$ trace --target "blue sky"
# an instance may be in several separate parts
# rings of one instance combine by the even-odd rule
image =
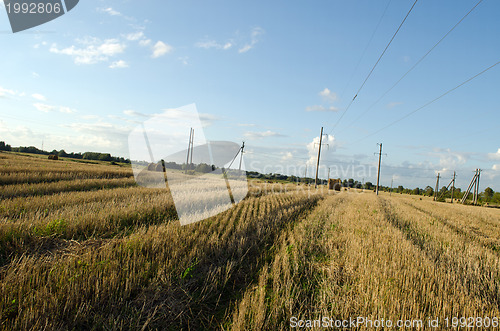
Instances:
[[[208,140],[246,141],[246,165],[248,170],[303,175],[308,163],[308,176],[313,177],[320,127],[328,134],[322,155],[320,176],[326,179],[328,166],[334,176],[375,182],[377,143],[382,142],[387,156],[383,158],[382,183],[415,187],[434,186],[437,172],[441,172],[445,186],[456,169],[458,186],[466,188],[475,168],[482,168],[481,190],[488,186],[500,191],[500,142],[496,131],[499,121],[497,94],[500,78],[500,65],[387,129],[371,134],[432,100],[500,60],[498,1],[485,0],[411,72],[377,104],[372,105],[479,1],[439,1],[419,0],[396,37],[349,109],[345,110],[414,2],[405,0],[325,1],[82,1],[69,13],[53,21],[28,31],[12,35],[5,10],[0,8],[0,37],[2,61],[0,65],[0,139],[15,146],[27,145],[69,151],[100,151],[128,157],[127,136],[137,124],[165,110],[195,103],[205,125],[205,135]]]

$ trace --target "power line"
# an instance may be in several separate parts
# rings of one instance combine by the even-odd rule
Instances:
[[[358,69],[360,64],[364,57],[382,21],[392,0],[389,0],[373,32],[369,40],[360,57],[357,63],[349,80],[341,94],[341,96],[343,96],[345,92],[345,91],[350,84],[354,76]]]
[[[412,6],[401,23],[396,31],[393,35],[389,42],[386,46],[382,53],[379,57],[375,64],[372,68],[367,76],[357,91],[355,95],[346,108],[338,120],[333,127],[330,133],[335,129],[342,119],[364,86],[370,77],[380,61],[384,55],[394,39],[398,33],[416,4],[418,0],[415,0]]]
[[[349,128],[353,124],[363,116],[379,102],[391,91],[415,68],[447,37],[448,37],[455,28],[462,23],[465,19],[483,0],[479,0],[452,28],[433,46],[416,62],[413,66],[380,97],[362,113],[354,120],[348,125]]]
[[[408,113],[400,118],[396,120],[376,131],[364,137],[353,143],[353,144],[357,143],[382,131],[407,118],[408,117],[417,112],[433,103],[450,93],[471,81],[481,75],[493,68],[500,63],[500,60],[494,64],[475,75],[466,80],[453,88],[449,90],[418,108]]]

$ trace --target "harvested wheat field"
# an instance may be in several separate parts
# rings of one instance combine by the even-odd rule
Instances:
[[[0,159],[0,319],[2,329],[87,330],[153,329],[184,330],[218,329],[223,330],[275,330],[299,328],[366,329],[388,327],[412,329],[445,329],[453,326],[496,327],[500,313],[500,210],[433,202],[404,195],[376,195],[372,192],[353,191],[337,193],[290,184],[284,185],[251,182],[249,195],[233,208],[207,220],[180,227],[170,193],[166,190],[136,187],[130,168],[124,166],[78,163],[67,160],[51,161],[31,156],[2,153]]]

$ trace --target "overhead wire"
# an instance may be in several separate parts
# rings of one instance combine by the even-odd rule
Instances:
[[[358,61],[354,69],[352,74],[345,87],[341,94],[341,98],[343,96],[347,88],[350,84],[362,61],[377,31],[387,11],[392,0],[389,0],[373,32]]]
[[[436,43],[400,78],[385,92],[372,104],[362,113],[351,122],[347,127],[351,127],[355,123],[384,98],[387,94],[395,88],[398,84],[426,58],[442,41],[450,35],[452,31],[460,25],[478,6],[483,0],[479,0],[451,29]]]
[[[409,11],[407,13],[403,20],[400,24],[390,40],[372,68],[352,99],[335,124],[330,132],[330,135],[340,122],[347,112],[360,92],[363,88],[370,77],[379,63],[389,47],[402,27],[415,6],[418,1],[419,0],[415,0]]]
[[[396,120],[376,131],[372,133],[367,135],[360,139],[354,142],[353,145],[384,130],[405,119],[426,107],[442,98],[457,89],[466,84],[490,70],[499,64],[500,64],[500,60],[494,64],[490,66],[478,73],[454,87],[448,90],[444,93],[428,102],[416,109],[410,112]]]

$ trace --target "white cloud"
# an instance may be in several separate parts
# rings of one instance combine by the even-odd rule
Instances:
[[[76,110],[68,107],[61,106],[57,109],[62,113],[72,114],[77,112]]]
[[[316,112],[314,111],[321,112],[338,112],[339,110],[338,108],[333,106],[325,107],[321,105],[312,105],[314,106],[310,106],[306,107],[306,111],[311,112]]]
[[[492,166],[492,170],[499,171],[500,171],[500,164],[496,164]]]
[[[285,135],[279,134],[279,133],[268,130],[269,131],[259,132],[245,132],[244,135],[246,137],[249,139],[259,139],[271,137],[285,137]]]
[[[289,160],[293,158],[293,154],[290,152],[286,152],[281,159],[284,161],[285,161]]]
[[[107,39],[102,41],[97,38],[88,38],[76,41],[84,47],[78,47],[74,45],[66,48],[58,48],[56,44],[52,45],[49,51],[56,54],[61,54],[71,56],[76,64],[93,64],[106,61],[111,57],[124,52],[126,45],[117,39]]]
[[[32,97],[37,100],[42,101],[46,101],[46,97],[40,94],[36,93],[31,95],[33,96]]]
[[[327,102],[333,103],[333,102],[337,100],[337,96],[336,93],[332,92],[327,88],[326,88],[320,92],[319,93],[320,96]]]
[[[133,110],[125,110],[122,112],[126,115],[131,116],[148,117],[151,117],[151,115],[144,114]]]
[[[141,31],[133,33],[131,33],[126,35],[125,38],[130,41],[136,41],[141,39],[144,38],[144,33]]]
[[[217,41],[213,39],[206,39],[202,41],[197,42],[194,46],[198,48],[224,50],[237,49],[239,53],[245,53],[252,49],[259,42],[260,38],[265,32],[263,28],[257,27],[252,29],[249,37],[242,38],[237,32],[234,37],[224,42]],[[247,39],[245,40],[242,41],[241,39]]]
[[[261,27],[257,27],[253,29],[252,30],[250,38],[251,40],[250,42],[246,44],[237,51],[240,53],[244,53],[252,49],[259,41],[259,37],[265,32],[264,29],[260,28]]]
[[[85,115],[81,116],[82,119],[89,120],[96,120],[100,118],[99,116],[95,115]]]
[[[158,41],[153,47],[153,52],[152,57],[154,58],[158,58],[166,54],[171,52],[173,49],[173,47],[161,41]]]
[[[214,40],[209,40],[207,41],[199,42],[194,45],[199,48],[209,49],[213,48],[216,49],[229,50],[233,45],[233,43],[232,42],[220,43]]]
[[[54,106],[41,103],[36,103],[32,105],[38,110],[46,113],[56,111],[60,111],[58,112],[69,114],[75,113],[78,112],[74,109],[68,107],[60,106]]]
[[[496,153],[488,153],[488,158],[494,160],[500,160],[500,148],[499,148]]]
[[[145,47],[150,45],[152,41],[149,39],[142,39],[144,40],[140,40],[139,43],[140,46]]]
[[[108,14],[112,16],[121,16],[123,15],[119,12],[110,7],[106,8],[101,8],[100,11]]]
[[[12,90],[8,89],[7,89],[0,87],[0,97],[16,96],[16,92]]]
[[[319,147],[320,137],[318,136],[313,139],[307,146],[308,153],[309,157],[307,164],[311,165],[315,165],[317,161],[318,147]],[[334,135],[324,135],[322,141],[322,157],[326,157],[328,153],[335,151],[337,144]]]
[[[112,69],[119,68],[126,68],[130,66],[124,60],[120,60],[112,63],[110,63],[112,64],[108,67]]]
[[[437,148],[430,154],[439,158],[439,165],[442,172],[450,170],[454,170],[458,168],[458,166],[462,165],[466,163],[468,159],[467,153],[456,152],[449,149],[441,149]]]
[[[32,105],[38,110],[44,112],[50,112],[55,110],[56,108],[56,107],[45,104],[40,103],[36,103]]]

